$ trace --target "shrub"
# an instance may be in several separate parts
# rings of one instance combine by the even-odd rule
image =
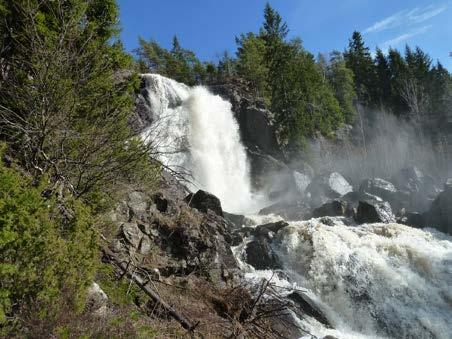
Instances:
[[[2,259],[0,263],[0,324],[4,335],[18,326],[18,320],[21,313],[39,307],[39,312],[35,315],[41,318],[51,318],[57,314],[59,306],[64,303],[70,304],[74,311],[80,310],[84,300],[84,293],[91,282],[96,265],[97,242],[95,233],[91,227],[92,219],[89,209],[80,202],[74,200],[66,201],[64,207],[52,199],[48,200],[42,197],[40,187],[33,187],[31,179],[15,169],[5,167],[1,162],[0,167],[0,251]]]

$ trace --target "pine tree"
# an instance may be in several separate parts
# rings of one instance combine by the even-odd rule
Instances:
[[[263,38],[252,33],[242,34],[240,38],[236,38],[236,42],[238,46],[237,51],[237,68],[238,74],[248,80],[256,91],[256,94],[264,98],[269,98],[268,88],[269,72],[265,57],[266,57],[266,44]]]
[[[400,52],[395,49],[391,48],[388,53],[388,62],[391,75],[391,94],[390,101],[393,112],[397,115],[401,115],[407,112],[408,108],[406,104],[400,94],[400,89],[403,83],[408,76],[408,69],[405,61]]]
[[[347,50],[344,54],[347,68],[348,68],[354,72],[355,88],[359,101],[367,105],[373,105],[373,91],[375,75],[375,71],[372,58],[370,54],[369,48],[365,46],[362,36],[359,32],[355,31],[349,41],[349,45]]]
[[[327,72],[328,78],[331,84],[342,111],[345,121],[350,124],[354,121],[356,110],[354,106],[354,102],[356,98],[356,94],[354,84],[354,76],[352,71],[346,67],[346,64],[342,54],[336,51],[332,53],[330,64],[327,68]]]
[[[123,52],[122,45],[116,40],[118,11],[114,0],[101,1],[63,0],[48,1],[26,0],[5,2],[7,14],[0,23],[0,28],[6,46],[1,52],[0,58],[6,71],[0,87],[0,125],[2,137],[10,143],[11,149],[24,168],[36,176],[47,175],[77,196],[81,196],[96,190],[107,190],[115,181],[136,173],[138,163],[147,162],[147,150],[139,139],[134,136],[128,125],[128,120],[133,107],[132,94],[138,83],[138,77],[132,72],[125,72],[132,64],[132,58]]]
[[[264,11],[264,21],[261,33],[268,44],[272,44],[276,40],[282,41],[286,38],[289,31],[286,23],[282,19],[279,13],[271,7],[267,2]]]
[[[382,107],[386,108],[390,108],[391,105],[390,100],[392,94],[391,91],[391,72],[389,64],[387,59],[381,49],[377,48],[376,52],[375,61],[376,79],[374,96],[373,102],[379,102]]]

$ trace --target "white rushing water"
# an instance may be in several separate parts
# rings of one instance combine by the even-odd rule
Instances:
[[[166,165],[176,170],[185,169],[191,172],[193,179],[191,190],[202,189],[214,194],[221,200],[224,210],[234,213],[242,213],[251,212],[257,209],[259,204],[256,196],[252,193],[250,181],[249,168],[245,150],[240,140],[239,128],[231,109],[231,104],[220,97],[209,92],[206,88],[198,86],[191,88],[175,81],[156,74],[145,74],[144,78],[151,110],[153,114],[153,123],[144,133],[144,137],[154,143],[158,152],[161,161]]]
[[[277,278],[275,284],[285,287],[290,286],[307,290],[307,294],[315,303],[331,323],[335,329],[327,328],[312,318],[300,319],[300,326],[320,339],[328,335],[343,339],[356,338],[429,338],[448,339],[452,338],[452,237],[430,229],[422,230],[398,224],[368,224],[357,226],[346,226],[340,218],[320,218],[307,221],[291,222],[277,234],[273,242],[273,246],[283,267],[284,275],[288,277],[285,281]],[[255,271],[247,265],[249,279],[271,277],[273,273],[269,271]],[[244,244],[234,249],[239,257]]]
[[[341,218],[322,218],[290,223],[273,237],[272,246],[282,265],[282,274],[276,274],[272,270],[256,271],[242,260],[245,247],[252,238],[233,249],[247,278],[252,280],[272,277],[274,284],[282,287],[282,294],[295,290],[304,290],[330,322],[334,329],[328,328],[308,316],[298,320],[300,326],[315,337],[308,336],[302,338],[322,338],[328,335],[341,339],[381,338],[452,339],[452,237],[432,230],[421,230],[398,224],[345,225]],[[147,97],[153,116],[153,123],[142,136],[154,143],[162,162],[176,170],[182,167],[191,171],[194,178],[193,190],[200,188],[210,192],[219,197],[225,210],[236,213],[249,213],[257,210],[260,203],[252,193],[246,152],[240,140],[239,129],[232,112],[230,103],[210,93],[206,88],[200,87],[191,88],[161,76],[148,74],[143,76],[146,83]],[[279,220],[277,216],[250,216],[249,220],[256,225]]]

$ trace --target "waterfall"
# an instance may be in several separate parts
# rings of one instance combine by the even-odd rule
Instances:
[[[209,92],[206,88],[199,86],[191,88],[175,81],[156,74],[147,74],[142,76],[145,82],[147,100],[152,116],[152,123],[143,134],[147,142],[153,143],[160,161],[174,170],[186,169],[191,173],[193,180],[190,189],[195,190],[200,188],[214,194],[220,199],[225,210],[234,213],[244,213],[253,211],[258,208],[256,204],[257,199],[253,196],[251,188],[248,162],[245,149],[241,142],[238,124],[235,119],[229,102]]]

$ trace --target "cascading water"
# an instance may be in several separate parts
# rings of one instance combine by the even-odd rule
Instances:
[[[300,285],[311,290],[318,299],[322,308],[336,329],[340,331],[360,333],[362,337],[417,338],[452,338],[452,330],[450,320],[452,305],[452,238],[438,232],[418,230],[407,226],[396,224],[373,224],[351,227],[339,222],[332,226],[326,225],[314,219],[310,221],[292,223],[278,234],[277,245],[278,251],[286,269],[294,274],[294,278]]]
[[[245,150],[240,140],[239,128],[231,110],[231,104],[220,97],[212,94],[204,87],[199,87],[190,88],[173,80],[154,74],[143,75],[148,95],[149,108],[153,113],[153,123],[143,134],[146,140],[154,144],[161,161],[166,165],[176,170],[183,168],[189,170],[194,178],[193,189],[200,188],[212,193],[220,199],[225,210],[234,213],[243,213],[252,211],[258,208],[256,197],[252,195],[248,164]]]
[[[276,234],[271,244],[282,265],[283,275],[278,275],[271,271],[257,271],[241,261],[247,240],[233,250],[249,280],[265,277],[276,280],[276,284],[284,287],[282,294],[292,289],[307,289],[307,294],[335,328],[331,330],[308,316],[298,320],[301,327],[315,336],[308,335],[303,338],[321,338],[327,335],[342,339],[381,338],[432,338],[447,339],[452,338],[451,316],[452,312],[452,237],[430,230],[420,230],[397,224],[373,224],[357,226],[347,226],[338,218],[323,218],[306,221],[292,222]],[[227,212],[245,213],[257,210],[259,204],[251,189],[246,153],[240,141],[239,130],[229,103],[202,87],[191,88],[158,75],[144,75],[147,99],[152,115],[153,124],[142,134],[144,138],[155,145],[160,160],[172,169],[186,168],[192,173],[195,183],[192,189],[202,188],[218,196]],[[256,224],[271,222],[275,216],[256,216],[248,218]]]

